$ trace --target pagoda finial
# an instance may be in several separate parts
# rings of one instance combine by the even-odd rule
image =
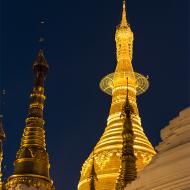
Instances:
[[[121,26],[128,26],[127,22],[126,13],[126,0],[123,0],[123,8],[122,15]]]

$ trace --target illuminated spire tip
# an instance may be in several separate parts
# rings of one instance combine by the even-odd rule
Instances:
[[[128,24],[127,25],[126,11],[126,0],[123,0],[123,10],[122,15],[121,26],[127,26]]]

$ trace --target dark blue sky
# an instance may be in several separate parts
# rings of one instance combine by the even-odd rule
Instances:
[[[110,97],[99,90],[99,82],[104,75],[113,72],[116,64],[114,35],[116,25],[120,22],[122,0],[100,0],[90,1],[84,0],[80,1],[24,0],[0,0],[1,13],[0,27],[1,41],[0,58],[1,72],[1,89],[3,77],[3,87],[6,91],[4,114],[5,115],[4,126],[7,137],[4,148],[4,174],[6,178],[13,172],[13,164],[25,123],[24,122],[27,113],[29,96],[33,83],[33,79],[31,67],[39,48],[37,41],[39,34],[39,21],[42,16],[47,21],[45,29],[46,43],[45,53],[50,66],[50,69],[46,84],[46,93],[47,97],[45,111],[47,146],[51,161],[51,174],[56,186],[57,190],[76,190],[80,174],[81,166],[102,134],[105,127],[111,101]],[[133,64],[136,71],[150,76],[150,89],[138,98],[139,110],[145,132],[154,146],[159,143],[160,129],[167,125],[170,119],[176,116],[180,110],[190,105],[190,59],[189,55],[190,47],[189,26],[190,20],[188,0],[139,0],[127,0],[127,16],[135,35]]]

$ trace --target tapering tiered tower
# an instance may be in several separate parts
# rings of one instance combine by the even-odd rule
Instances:
[[[6,190],[32,190],[53,190],[54,188],[52,180],[50,178],[49,170],[50,166],[48,154],[46,150],[45,135],[44,123],[45,123],[43,116],[44,103],[45,99],[44,90],[44,83],[49,67],[47,62],[44,56],[43,50],[40,50],[36,59],[33,65],[33,70],[35,74],[35,83],[32,92],[30,96],[30,103],[29,108],[28,115],[26,119],[26,124],[23,135],[21,141],[20,149],[18,150],[14,164],[14,171],[13,175],[9,177],[6,186]]]
[[[94,165],[98,179],[95,183],[96,190],[114,190],[116,180],[119,174],[119,170],[121,162],[122,142],[122,137],[123,119],[120,117],[125,100],[126,102],[127,82],[128,77],[128,96],[130,104],[134,111],[134,113],[131,119],[132,124],[134,133],[134,147],[135,155],[137,159],[136,162],[137,171],[142,170],[151,160],[155,153],[154,149],[144,133],[142,128],[141,121],[139,114],[136,100],[136,96],[146,91],[149,85],[147,78],[140,74],[133,71],[132,61],[133,51],[133,33],[127,21],[126,16],[126,8],[125,1],[123,1],[123,9],[122,18],[121,22],[117,28],[115,36],[117,52],[117,65],[114,73],[110,74],[103,78],[100,84],[101,89],[108,94],[112,95],[112,102],[109,115],[107,122],[107,126],[100,140],[97,144],[94,149]],[[92,152],[83,165],[81,173],[80,181],[78,185],[78,190],[89,190],[89,183],[88,176],[90,175],[91,165],[91,160],[93,155]]]

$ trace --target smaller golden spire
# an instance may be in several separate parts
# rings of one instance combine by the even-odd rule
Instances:
[[[123,0],[123,8],[122,15],[121,26],[125,26],[123,27],[128,26],[126,15],[126,0]]]
[[[122,133],[123,143],[121,159],[121,164],[120,168],[119,175],[116,181],[116,186],[115,190],[124,190],[125,187],[134,180],[135,180],[137,175],[136,162],[136,157],[134,153],[134,147],[133,149],[134,143],[134,136],[133,127],[131,119],[133,114],[134,114],[134,111],[129,101],[128,92],[128,77],[127,80],[127,94],[125,103],[122,111],[121,116],[124,120]]]
[[[26,119],[26,123],[21,141],[20,149],[18,150],[14,164],[14,174],[8,178],[8,181],[6,185],[8,189],[16,186],[22,184],[29,186],[33,186],[38,189],[40,187],[44,189],[50,190],[54,190],[53,182],[50,177],[49,171],[50,169],[49,156],[46,150],[45,133],[45,129],[44,125],[45,123],[43,115],[44,111],[45,98],[44,89],[45,88],[44,84],[49,67],[44,55],[43,51],[41,48],[33,64],[33,70],[35,77],[34,87],[33,88],[30,97],[28,114]]]

